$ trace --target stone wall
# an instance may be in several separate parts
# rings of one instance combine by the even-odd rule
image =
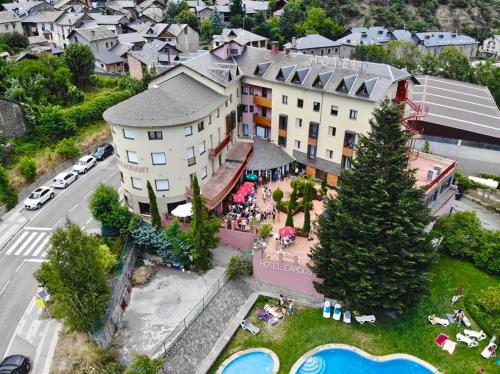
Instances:
[[[19,137],[23,135],[28,130],[28,125],[25,119],[23,109],[19,104],[12,102],[6,100],[0,99],[0,133],[8,137]]]

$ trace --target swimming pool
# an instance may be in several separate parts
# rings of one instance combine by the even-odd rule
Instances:
[[[365,352],[354,347],[338,344],[330,344],[318,347],[307,353],[293,366],[291,373],[296,374],[379,374],[425,374],[438,373],[437,369],[431,365],[415,357],[409,355],[399,354],[390,355],[381,357],[373,356]]]
[[[270,350],[263,348],[256,348],[240,351],[233,355],[223,362],[217,371],[217,374],[273,374],[278,372],[279,368],[279,360],[275,353]]]

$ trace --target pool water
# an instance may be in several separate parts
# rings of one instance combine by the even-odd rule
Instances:
[[[339,348],[333,348],[320,351],[309,358],[299,367],[297,374],[393,374],[432,374],[430,370],[418,363],[407,359],[395,359],[379,362],[370,359],[350,350]]]
[[[223,369],[222,374],[263,374],[272,373],[274,366],[274,362],[272,358],[268,353],[264,352],[251,352],[242,355],[236,358],[232,361]]]

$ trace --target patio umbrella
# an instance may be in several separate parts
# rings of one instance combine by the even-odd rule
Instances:
[[[245,202],[245,198],[244,195],[238,193],[233,195],[233,202],[236,203],[243,203]]]
[[[177,206],[174,210],[172,210],[171,214],[177,217],[183,218],[187,217],[192,216],[193,212],[192,211],[192,203],[191,202]]]
[[[246,174],[245,177],[246,180],[251,181],[256,181],[258,180],[258,176],[254,174]]]
[[[254,183],[249,181],[247,181],[243,183],[242,186],[245,186],[253,188],[254,187]]]
[[[291,237],[296,236],[296,230],[293,228],[289,226],[285,226],[279,230],[279,234],[283,237]]]

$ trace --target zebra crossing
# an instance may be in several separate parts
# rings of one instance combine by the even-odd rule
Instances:
[[[12,256],[35,257],[45,258],[50,250],[50,240],[52,233],[50,229],[36,228],[32,228],[26,227],[20,231],[7,247],[2,253],[7,256]]]

